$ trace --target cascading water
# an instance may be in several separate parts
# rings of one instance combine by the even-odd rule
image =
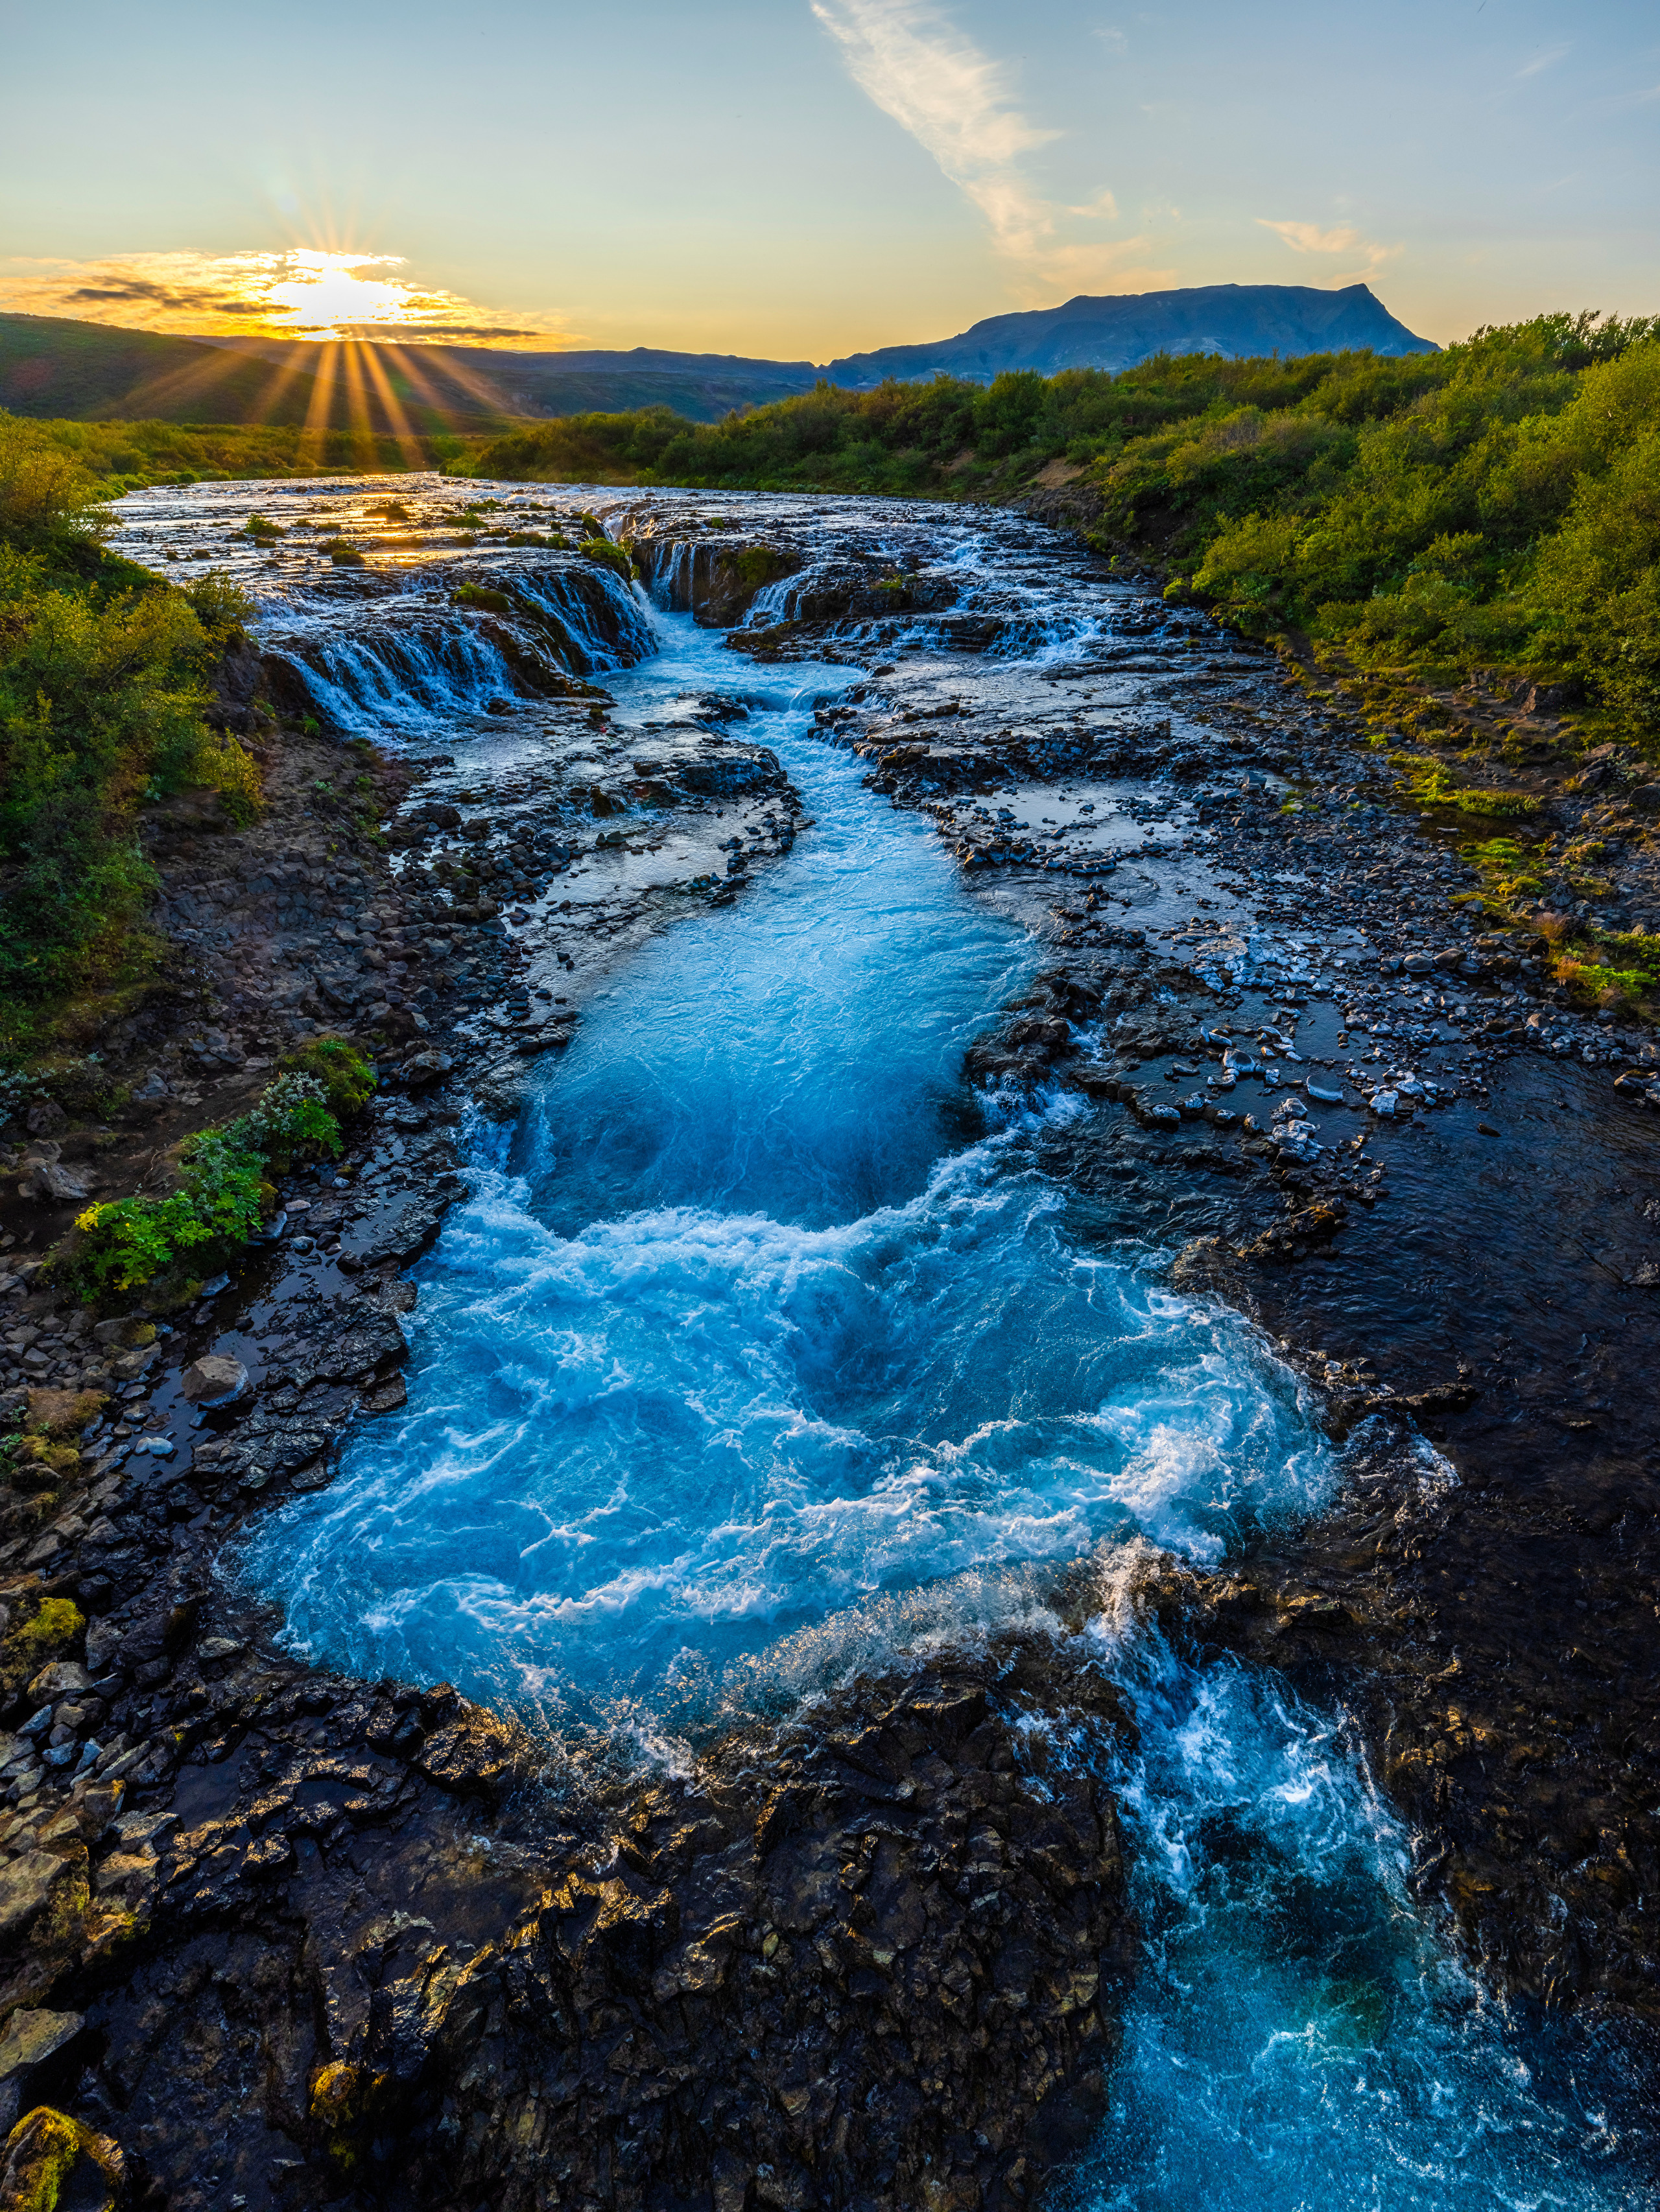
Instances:
[[[1046,1581],[1080,1560],[1109,1593],[1139,1545],[1216,1560],[1256,1524],[1316,1508],[1341,1475],[1289,1375],[1234,1316],[1171,1294],[1124,1220],[1073,1200],[1037,1171],[1028,1114],[965,1101],[957,1082],[963,1046],[1037,958],[1008,922],[965,892],[929,828],[864,790],[859,764],[810,737],[810,709],[846,672],[762,680],[684,617],[659,618],[657,657],[609,682],[625,724],[742,678],[752,735],[777,751],[818,824],[738,908],[687,920],[621,971],[510,1136],[474,1133],[471,1195],[422,1269],[406,1413],[362,1431],[334,1484],[264,1522],[244,1555],[247,1578],[283,1601],[295,1641],[358,1671],[452,1678],[650,1765],[734,1711],[785,1705],[912,1648],[1038,1617]],[[1277,2212],[1344,2199],[1371,2208],[1639,2207],[1657,2201],[1630,2150],[1616,2063],[1584,2040],[1529,2039],[1459,1970],[1408,1886],[1408,1846],[1336,1726],[1238,1667],[1194,1668],[1107,1607],[1095,1632],[1139,1722],[1140,1748],[1118,1774],[1146,1946],[1102,2143],[1067,2189],[1091,2212],[1205,2212],[1245,2199]],[[1088,634],[1073,613],[1018,612],[1035,653]]]
[[[819,824],[736,914],[711,914],[676,931],[615,985],[502,1152],[480,1144],[471,1202],[451,1224],[423,1287],[410,1411],[366,1436],[329,1492],[269,1524],[251,1564],[283,1589],[294,1635],[363,1671],[451,1675],[479,1692],[537,1696],[564,1721],[642,1701],[681,1715],[733,1663],[751,1680],[767,1643],[865,1601],[970,1574],[978,1610],[999,1576],[1017,1603],[1029,1571],[1131,1530],[1212,1557],[1256,1515],[1308,1510],[1329,1481],[1329,1454],[1298,1409],[1295,1389],[1233,1317],[1171,1297],[1130,1257],[1081,1237],[1060,1193],[1031,1171],[1018,1117],[969,1141],[955,1079],[964,1044],[1034,961],[1025,939],[970,899],[931,831],[864,792],[857,763],[813,741],[808,728],[811,696],[775,695],[745,731],[777,751]],[[625,714],[721,673],[719,641],[677,618],[663,659],[611,684]]]

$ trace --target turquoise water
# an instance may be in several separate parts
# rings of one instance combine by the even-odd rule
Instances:
[[[603,1742],[632,1760],[673,1762],[726,1711],[787,1703],[919,1644],[970,1640],[1036,1611],[1046,1576],[1088,1558],[1103,1590],[1102,1654],[1136,1709],[1142,1745],[1119,1774],[1144,1950],[1102,2143],[1062,2192],[1089,2212],[1298,2212],[1641,2207],[1660,2201],[1633,2161],[1618,2051],[1523,2031],[1463,1972],[1409,1887],[1409,1846],[1337,1725],[1237,1668],[1194,1668],[1112,1612],[1115,1565],[1144,1543],[1216,1560],[1261,1521],[1315,1509],[1341,1474],[1291,1377],[1236,1316],[1172,1294],[1130,1234],[1114,1241],[1032,1168],[1028,1112],[964,1095],[962,1049],[1039,958],[1009,919],[968,896],[929,827],[862,789],[862,765],[810,735],[812,702],[847,678],[826,667],[767,689],[745,730],[777,750],[818,825],[733,908],[690,917],[620,970],[509,1134],[472,1133],[469,1194],[419,1273],[406,1410],[357,1431],[336,1482],[260,1525],[245,1569],[287,1607],[291,1638],[323,1660],[510,1698],[574,1741]],[[733,684],[718,637],[663,619],[661,656],[609,682],[624,720],[671,712],[682,693]]]
[[[976,1105],[958,1081],[963,1048],[1038,959],[1023,931],[965,892],[931,827],[862,788],[863,764],[809,734],[828,670],[753,707],[745,732],[776,749],[818,825],[733,908],[688,919],[639,957],[596,1004],[506,1144],[476,1141],[471,1194],[422,1272],[406,1413],[361,1431],[333,1486],[275,1517],[253,1540],[252,1571],[282,1593],[295,1638],[362,1672],[451,1677],[475,1692],[526,1698],[565,1723],[649,1708],[677,1723],[764,1674],[759,1655],[786,1634],[793,1680],[806,1649],[833,1671],[838,1631],[867,1655],[871,1601],[929,1589],[928,1617],[950,1615],[953,1577],[977,1621],[1027,1604],[1032,1571],[1132,1532],[1213,1557],[1257,1513],[1308,1509],[1330,1480],[1329,1455],[1298,1406],[1295,1387],[1235,1317],[1171,1296],[1137,1253],[1080,1239],[1063,1195],[1030,1169],[1021,1113]],[[623,714],[649,714],[732,670],[716,636],[666,619],[663,659],[610,681]]]

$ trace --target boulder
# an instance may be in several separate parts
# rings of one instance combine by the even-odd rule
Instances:
[[[22,2007],[10,2014],[0,2033],[0,2127],[9,2130],[15,2123],[27,2079],[33,2070],[64,2047],[82,2028],[82,2014]]]
[[[83,1692],[91,1687],[91,1679],[83,1665],[75,1661],[59,1659],[52,1662],[41,1668],[28,1686],[27,1695],[35,1705],[55,1702],[60,1698]]]
[[[112,2138],[97,2135],[68,2115],[43,2106],[25,2115],[8,2136],[0,2168],[0,2212],[50,2212],[50,2208],[74,2206],[76,2212],[110,2212],[125,2198],[127,2178],[123,2151]]]
[[[227,1354],[205,1354],[185,1370],[179,1384],[181,1395],[190,1402],[208,1407],[233,1402],[247,1395],[250,1385],[247,1370],[239,1359]]]

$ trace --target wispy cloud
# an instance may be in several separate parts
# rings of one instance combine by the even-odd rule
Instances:
[[[1280,222],[1257,217],[1258,224],[1273,231],[1296,251],[1303,252],[1342,252],[1360,243],[1360,234],[1351,225],[1323,229],[1316,223],[1298,222]]]
[[[835,40],[851,76],[874,104],[913,137],[982,215],[996,252],[1022,264],[1014,289],[1029,299],[1051,298],[1058,288],[1111,285],[1119,289],[1170,282],[1173,272],[1139,263],[1147,242],[1139,238],[1113,242],[1072,236],[1078,226],[1117,221],[1117,203],[1109,189],[1077,205],[1047,198],[1025,173],[1023,158],[1061,135],[1031,120],[1018,106],[1006,66],[980,50],[927,0],[812,0],[814,15]]]
[[[1541,73],[1565,58],[1571,50],[1571,42],[1565,41],[1541,50],[1515,72],[1517,78],[1527,78]]]
[[[1020,172],[1019,157],[1060,135],[1033,124],[1013,105],[1003,66],[982,53],[924,0],[813,0],[813,13],[837,42],[853,79],[874,103],[917,140],[947,177],[980,209],[1000,251],[1026,253],[1054,228],[1052,212]]]
[[[1332,274],[1328,281],[1335,285],[1366,281],[1386,263],[1399,257],[1403,249],[1399,245],[1387,246],[1366,240],[1354,225],[1347,224],[1324,228],[1315,222],[1256,218],[1259,226],[1272,231],[1296,252],[1335,256],[1356,256],[1355,266]]]
[[[184,335],[284,337],[306,339],[370,336],[410,342],[562,343],[543,318],[496,316],[449,290],[421,286],[400,273],[407,265],[401,256],[301,249],[207,254],[190,252],[131,253],[94,261],[14,258],[0,262],[0,309]]]

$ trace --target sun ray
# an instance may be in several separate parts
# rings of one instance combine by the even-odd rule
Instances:
[[[325,446],[327,434],[331,425],[333,389],[337,371],[337,349],[331,345],[318,348],[318,364],[313,374],[313,389],[305,422],[305,434],[307,439],[315,439],[319,450]]]
[[[420,442],[392,384],[378,348],[371,345],[362,348],[363,362],[374,383],[390,428],[404,456],[406,466],[416,468],[423,465]]]

